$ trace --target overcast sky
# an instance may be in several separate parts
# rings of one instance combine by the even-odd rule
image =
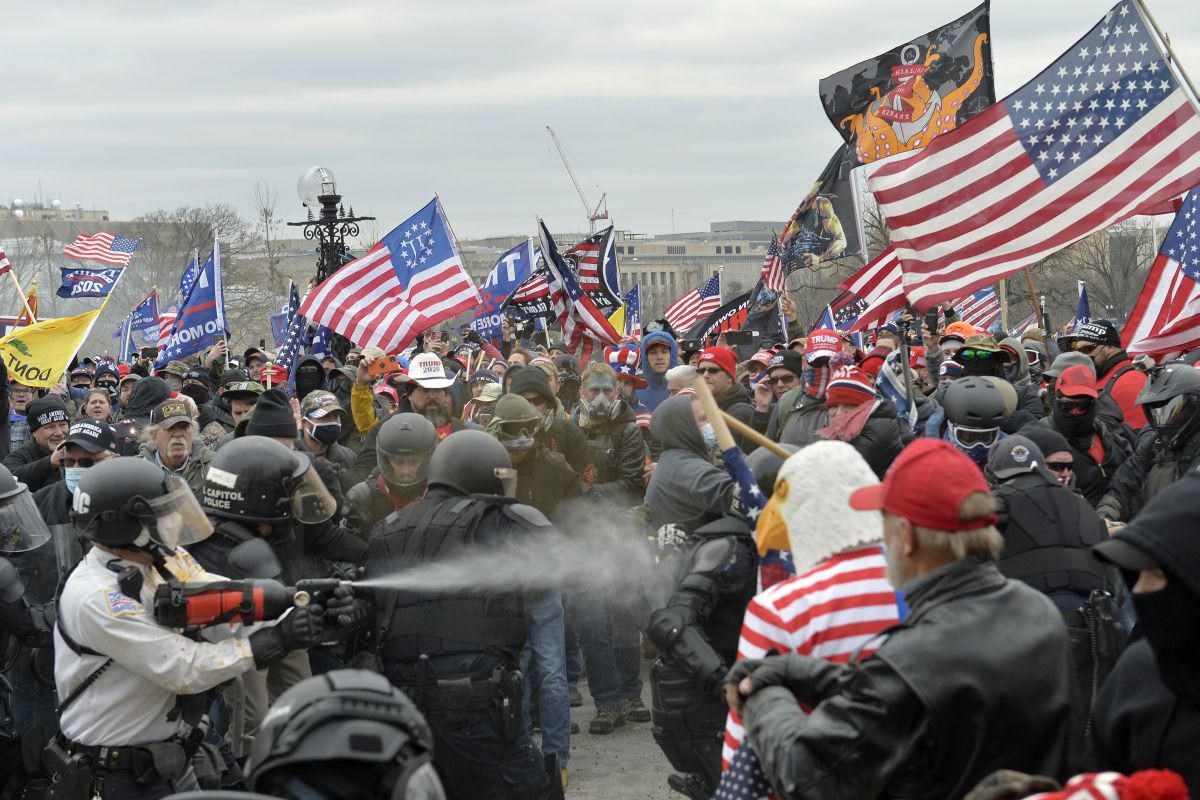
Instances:
[[[544,128],[551,124],[584,171],[578,174],[591,203],[605,190],[618,228],[657,234],[676,230],[700,230],[716,219],[785,219],[840,141],[817,101],[817,80],[957,17],[973,2],[689,0],[608,0],[602,3],[451,0],[440,2],[121,2],[21,3],[5,35],[4,171],[0,172],[0,199],[35,196],[40,181],[44,197],[106,209],[120,220],[157,208],[225,200],[248,212],[255,180],[277,187],[282,213],[302,219],[295,181],[309,165],[328,166],[356,212],[377,215],[383,233],[440,193],[459,238],[531,232],[534,213],[542,215],[553,232],[585,228],[585,214]],[[1002,96],[1026,81],[1086,32],[1112,4],[1106,0],[992,0],[992,34],[997,93]],[[1181,61],[1200,80],[1200,18],[1194,0],[1149,0],[1151,11],[1171,36]]]

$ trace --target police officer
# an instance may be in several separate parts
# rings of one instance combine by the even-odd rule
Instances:
[[[356,485],[347,492],[346,524],[365,539],[384,517],[416,500],[425,493],[429,460],[437,443],[437,431],[431,422],[422,415],[410,412],[402,412],[389,417],[380,427],[377,438],[377,466],[368,479]]]
[[[278,621],[247,634],[246,629],[213,628],[211,634],[233,636],[218,642],[199,641],[156,623],[152,610],[155,589],[169,581],[187,582],[220,580],[203,570],[182,546],[207,537],[213,530],[185,482],[144,460],[120,458],[93,466],[79,481],[74,494],[73,514],[76,526],[93,547],[66,581],[59,604],[54,646],[61,733],[46,753],[62,797],[88,796],[94,791],[104,798],[161,798],[173,792],[198,788],[190,762],[205,732],[206,691],[248,670],[272,664],[291,651],[312,646],[322,640],[324,610],[316,604],[294,609]]]
[[[997,566],[1006,577],[1019,580],[1046,594],[1060,611],[1070,633],[1072,655],[1077,677],[1076,687],[1082,694],[1072,708],[1077,713],[1078,733],[1084,734],[1099,687],[1123,650],[1125,636],[1117,622],[1113,598],[1115,578],[1090,549],[1108,538],[1105,525],[1088,503],[1057,480],[1044,466],[1044,456],[1036,444],[1025,436],[1015,435],[998,442],[989,456],[986,473],[993,488],[999,520],[996,526],[1004,538],[1004,550]]]
[[[722,683],[729,667],[737,660],[737,650],[745,608],[756,593],[758,554],[754,537],[754,521],[740,496],[734,500],[732,513],[698,528],[690,536],[673,563],[677,569],[672,579],[673,590],[663,606],[653,611],[645,634],[663,654],[651,667],[653,735],[674,769],[681,771],[667,780],[674,790],[693,798],[711,798],[720,780],[722,739],[728,710],[722,698]],[[783,458],[761,447],[745,458],[762,496],[770,498]],[[792,452],[798,447],[783,445]]]
[[[551,771],[522,721],[522,676],[516,669],[519,654],[527,638],[527,610],[547,597],[513,590],[449,594],[428,589],[377,592],[379,651],[384,674],[414,700],[434,730],[434,764],[450,798],[543,798],[552,796]],[[379,527],[369,546],[367,564],[382,575],[456,557],[466,549],[497,547],[516,537],[546,535],[554,531],[542,513],[512,500],[516,476],[504,446],[483,431],[459,431],[442,440],[429,462],[429,491],[423,499],[392,514]]]
[[[410,800],[444,800],[443,788],[431,763],[434,738],[429,727],[410,699],[381,675],[363,670],[338,670],[308,679],[288,690],[267,717],[255,741],[247,767],[250,787],[276,797],[300,799],[324,797],[346,800],[388,800],[401,797]]]

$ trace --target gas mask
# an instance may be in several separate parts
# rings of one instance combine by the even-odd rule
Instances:
[[[580,396],[580,404],[586,412],[589,419],[596,422],[602,422],[611,419],[614,415],[619,398],[617,389],[612,381],[606,380],[602,375],[589,380]],[[595,392],[594,398],[588,396]]]

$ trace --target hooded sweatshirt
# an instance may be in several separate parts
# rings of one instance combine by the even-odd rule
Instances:
[[[312,391],[325,388],[326,374],[320,360],[310,355],[299,359],[292,371],[295,387],[295,397],[301,401]]]
[[[515,372],[510,380],[509,392],[515,394],[526,392],[533,392],[549,406],[555,409],[554,418],[549,428],[551,440],[549,448],[553,451],[560,452],[574,471],[587,480],[591,474],[591,460],[587,443],[587,437],[577,425],[565,418],[558,398],[551,392],[545,373],[537,367],[521,369]]]
[[[668,369],[680,365],[677,342],[674,337],[664,331],[654,331],[644,336],[639,343],[640,362],[643,376],[647,383],[645,388],[637,390],[636,397],[645,410],[652,412],[665,400],[669,397],[665,372],[660,374],[650,371],[646,356],[647,347],[655,343],[666,344],[670,350],[670,358]]]
[[[702,435],[693,416],[690,397],[674,397],[662,402],[652,416],[650,428],[652,436],[663,444],[663,452],[648,484],[645,502],[650,511],[651,521],[656,529],[667,523],[674,523],[690,532],[704,524],[730,513],[735,483],[725,471],[712,463]]]
[[[131,391],[123,419],[133,419],[142,427],[150,424],[150,416],[153,409],[171,397],[171,391],[163,379],[155,376],[140,379]]]
[[[1039,388],[1032,381],[1029,374],[1029,365],[1028,358],[1023,345],[1020,341],[1012,337],[1007,337],[998,344],[1002,346],[1016,351],[1018,358],[1017,371],[1015,377],[1010,381],[1016,392],[1018,400],[1017,410],[1026,411],[1039,419],[1045,415],[1045,409]]]

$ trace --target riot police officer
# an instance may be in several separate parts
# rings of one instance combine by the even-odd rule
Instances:
[[[121,458],[91,467],[74,489],[74,523],[93,547],[68,578],[60,597],[54,643],[61,732],[46,752],[61,797],[85,796],[95,791],[105,798],[161,798],[173,792],[198,788],[190,763],[206,729],[207,690],[253,668],[269,665],[294,650],[316,645],[323,638],[324,610],[317,604],[296,608],[276,622],[246,635],[246,628],[218,632],[229,637],[214,643],[197,640],[159,624],[152,613],[155,590],[163,584],[220,580],[202,569],[182,546],[206,538],[213,529],[186,483],[144,460]]]
[[[380,427],[377,437],[377,468],[368,479],[354,486],[346,495],[346,523],[365,539],[378,522],[391,513],[416,500],[425,492],[429,460],[437,443],[437,431],[431,422],[422,415],[410,412],[402,412],[389,417]]]
[[[652,612],[645,634],[663,654],[651,667],[653,736],[673,767],[681,772],[667,779],[674,790],[693,798],[711,798],[720,780],[722,739],[728,710],[722,698],[722,683],[729,667],[737,660],[737,650],[745,608],[756,593],[758,556],[755,540],[753,515],[741,496],[735,497],[732,513],[692,531],[673,564],[672,592],[664,604]],[[761,447],[745,458],[763,498],[770,498],[783,458]]]
[[[522,720],[523,680],[515,665],[527,637],[527,611],[548,597],[514,588],[505,591],[441,592],[430,589],[376,592],[379,654],[385,676],[413,699],[434,730],[434,764],[450,798],[543,798],[551,796],[553,769],[545,763]],[[378,528],[369,546],[367,565],[380,576],[451,558],[471,548],[495,548],[516,537],[548,535],[553,529],[541,513],[512,499],[516,476],[504,445],[482,431],[459,431],[442,440],[429,462],[429,490],[424,498],[390,515]]]
[[[307,680],[284,692],[255,739],[247,769],[250,785],[255,790],[283,798],[329,797],[344,800],[388,800],[401,797],[411,800],[444,800],[443,788],[431,763],[434,735],[412,701],[380,674],[361,670],[336,670]]]

